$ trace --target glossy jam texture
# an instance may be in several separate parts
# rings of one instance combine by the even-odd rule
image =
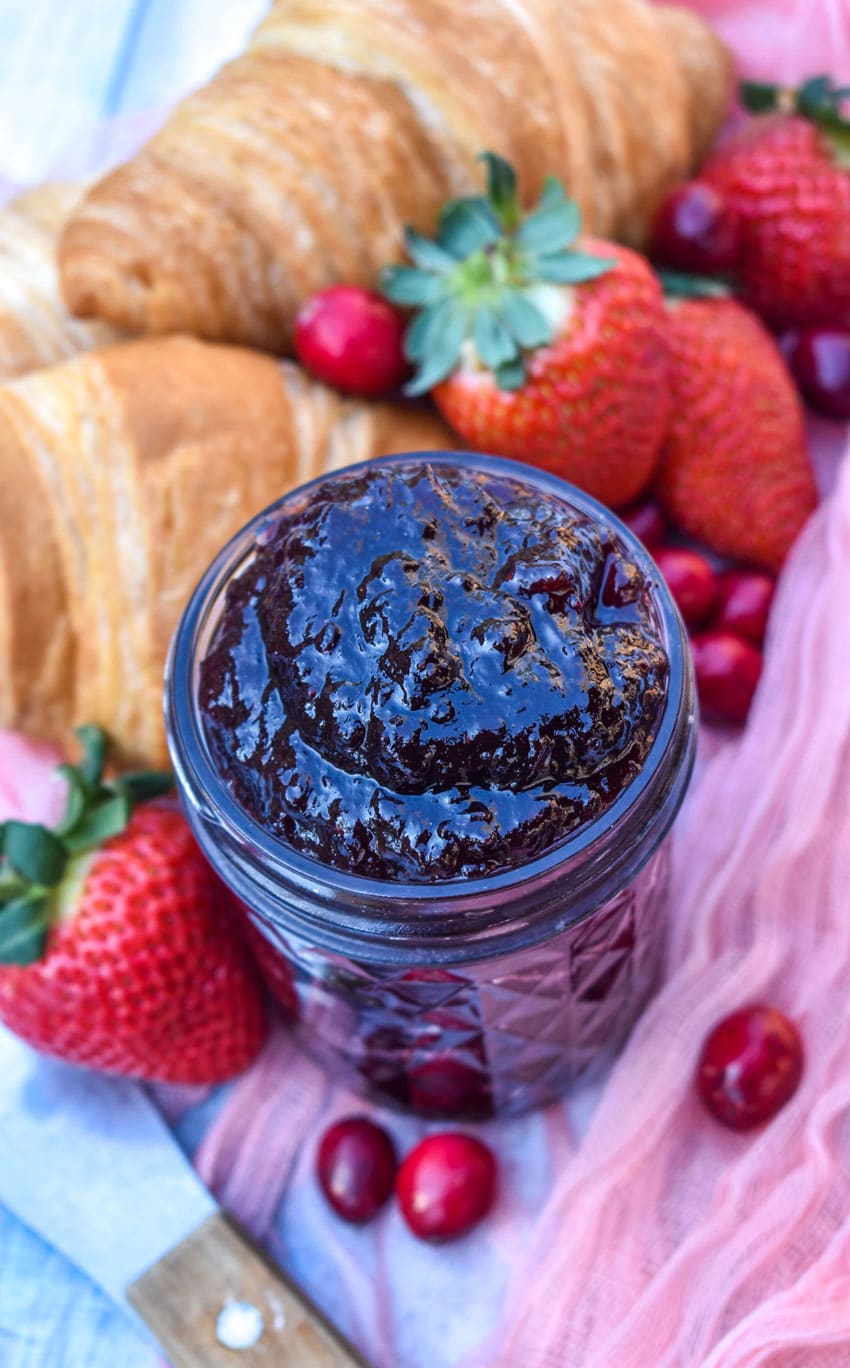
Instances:
[[[329,478],[287,502],[240,574],[230,583],[215,637],[201,667],[200,700],[209,746],[236,799],[263,826],[296,849],[332,866],[366,876],[415,882],[492,875],[534,858],[606,810],[641,768],[659,723],[667,685],[667,661],[649,584],[614,531],[533,484],[457,466],[414,460],[373,465]]]

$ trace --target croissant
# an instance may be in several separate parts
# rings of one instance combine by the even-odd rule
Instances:
[[[68,184],[50,184],[25,192],[0,209],[0,380],[11,378],[113,340],[114,330],[101,322],[83,322],[70,316],[62,299],[55,260],[57,240],[66,218],[82,196],[82,187]]]
[[[137,332],[185,331],[277,351],[289,348],[295,310],[304,297],[336,280],[371,285],[381,264],[399,256],[405,222],[429,232],[445,197],[474,191],[482,181],[475,156],[488,147],[516,165],[526,198],[535,199],[546,173],[560,174],[582,208],[586,230],[642,244],[660,200],[702,157],[727,108],[731,66],[725,48],[697,15],[636,0],[350,0],[278,0],[243,54],[176,109],[167,124],[135,158],[96,185],[70,219],[61,240],[59,258],[65,299],[76,315],[102,318]]]
[[[0,673],[0,722],[65,744],[73,727],[85,721],[99,722],[113,735],[124,763],[162,763],[166,757],[161,717],[162,674],[170,636],[193,587],[214,555],[244,522],[290,487],[329,469],[391,451],[451,446],[447,431],[427,412],[347,401],[307,378],[296,366],[243,350],[172,337],[121,343],[0,386],[0,646],[5,667]]]

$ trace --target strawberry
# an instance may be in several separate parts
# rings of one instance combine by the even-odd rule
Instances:
[[[801,403],[778,349],[760,321],[743,306],[729,297],[668,298],[673,413],[654,482],[654,491],[669,517],[682,530],[722,554],[778,570],[818,498],[805,443]]]
[[[39,1050],[93,1068],[150,1080],[197,1084],[218,1082],[249,1065],[266,1033],[262,993],[252,963],[233,922],[229,895],[204,859],[180,810],[151,800],[171,785],[170,776],[139,774],[103,782],[104,738],[98,728],[81,728],[84,757],[79,767],[61,767],[69,783],[69,805],[62,823],[53,830],[31,823],[7,821],[2,829],[0,899],[0,1021]]]
[[[548,177],[538,206],[525,216],[519,210],[514,172],[502,159],[487,152],[488,194],[449,202],[442,212],[435,242],[407,229],[406,242],[414,266],[387,267],[382,278],[384,293],[395,303],[420,308],[405,334],[406,356],[418,368],[406,392],[417,395],[430,390],[443,416],[472,448],[529,462],[568,479],[607,503],[622,507],[636,498],[649,482],[665,428],[669,406],[664,313],[660,289],[645,260],[625,248],[579,236],[581,215],[556,179]]]
[[[774,327],[850,322],[850,123],[841,117],[841,104],[846,92],[834,89],[827,77],[810,80],[797,92],[745,82],[741,97],[751,109],[788,111],[759,114],[736,136],[716,151],[700,172],[700,179],[719,191],[739,222],[741,238],[736,273],[742,297]]]

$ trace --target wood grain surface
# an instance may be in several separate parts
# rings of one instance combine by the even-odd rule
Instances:
[[[282,1274],[229,1218],[218,1212],[128,1288],[127,1299],[152,1331],[175,1368],[366,1368],[365,1364]],[[232,1303],[247,1303],[261,1312],[264,1329],[254,1345],[238,1348],[222,1346],[217,1336],[217,1323],[223,1308]]]

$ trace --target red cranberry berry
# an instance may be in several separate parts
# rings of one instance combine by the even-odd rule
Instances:
[[[740,723],[746,719],[762,669],[762,654],[752,643],[732,633],[723,631],[709,631],[697,635],[690,639],[700,705],[705,715],[717,721]]]
[[[827,416],[843,420],[850,419],[850,331],[836,327],[807,328],[788,335],[783,340],[782,350],[794,377],[806,400],[817,410]]]
[[[348,1117],[331,1126],[322,1137],[317,1154],[317,1174],[323,1193],[337,1214],[347,1221],[358,1223],[371,1219],[386,1202],[392,1193],[396,1176],[397,1160],[392,1140],[386,1131],[365,1117]]]
[[[382,1102],[392,1101],[408,1107],[410,1101],[407,1074],[410,1051],[409,1035],[393,1024],[377,1026],[371,1030],[367,1030],[357,1044],[360,1057],[357,1067],[372,1093]]]
[[[696,1081],[699,1093],[708,1110],[722,1123],[737,1130],[747,1129],[771,1119],[791,1097],[799,1084],[803,1066],[803,1049],[799,1034],[792,1022],[779,1011],[769,1006],[755,1005],[740,1010],[723,1019],[713,1030],[705,1041],[699,1063]]]
[[[345,392],[365,396],[381,395],[399,386],[409,372],[402,348],[405,323],[400,314],[380,296],[358,287],[339,285],[324,290],[305,301],[297,314],[295,328],[295,349],[301,363],[317,378]]]
[[[410,1069],[408,1080],[411,1106],[424,1115],[474,1119],[488,1116],[492,1111],[489,1085],[486,1077],[468,1065],[458,1060],[449,1052],[432,1055]]]
[[[464,1134],[445,1132],[431,1135],[419,1143],[407,1156],[400,1167],[396,1182],[396,1192],[403,1216],[413,1234],[424,1240],[447,1241],[465,1234],[485,1216],[492,1206],[495,1197],[497,1172],[495,1159],[490,1150],[478,1139]]]
[[[740,226],[737,217],[718,190],[704,182],[692,181],[672,192],[663,203],[655,220],[652,243],[652,255],[663,264],[683,271],[709,274],[726,272],[736,264],[740,250]]]
[[[661,547],[654,551],[654,558],[687,625],[692,627],[700,625],[709,617],[716,602],[718,591],[717,575],[711,564],[698,552],[684,547]]]
[[[763,644],[769,612],[775,590],[775,578],[765,571],[745,569],[725,571],[719,578],[719,592],[718,605],[713,624],[716,630],[736,633],[759,647]]]
[[[651,500],[645,500],[634,505],[620,514],[621,519],[648,549],[652,549],[662,544],[666,536],[667,526],[665,518],[658,504]]]
[[[492,1114],[492,1097],[487,1069],[483,1035],[465,1019],[439,1009],[426,1014],[423,1020],[423,1028],[413,1044],[408,1078],[411,1106],[423,1114],[468,1119],[481,1118]]]

